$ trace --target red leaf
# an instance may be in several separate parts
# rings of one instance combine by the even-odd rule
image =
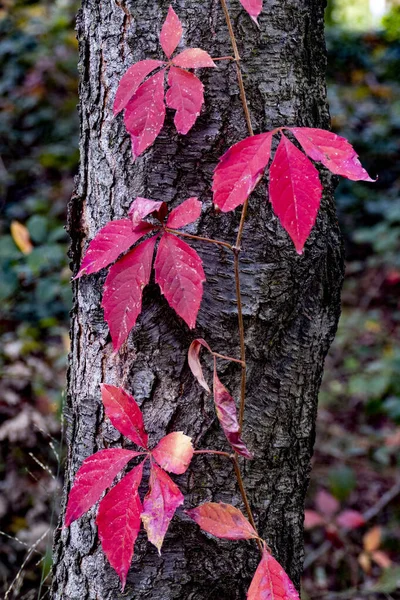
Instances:
[[[320,526],[325,524],[325,522],[323,518],[320,514],[315,511],[311,510],[305,510],[304,521],[304,528],[307,530],[311,529],[315,527]]]
[[[173,235],[165,233],[161,239],[155,262],[155,278],[167,300],[169,304],[187,324],[191,328],[195,327],[197,315],[201,302],[203,290],[202,282],[206,281],[201,259],[193,249],[180,239]]]
[[[126,392],[123,388],[105,384],[101,384],[102,395],[102,399],[106,414],[116,429],[123,435],[138,445],[147,449],[148,441],[148,435],[145,430],[142,413],[134,398]]]
[[[65,526],[69,526],[74,521],[80,517],[94,505],[100,497],[104,490],[111,485],[116,476],[131,459],[139,455],[139,453],[122,449],[104,449],[90,456],[84,460],[75,477],[73,485],[70,491],[68,501],[65,518]]]
[[[115,350],[118,350],[127,338],[141,311],[143,289],[149,282],[151,273],[152,259],[157,236],[143,242],[132,250],[115,264],[111,268],[105,282],[102,304],[105,319],[108,323]]]
[[[142,511],[142,504],[139,496],[138,489],[142,478],[143,462],[130,471],[104,498],[100,504],[96,521],[99,536],[103,550],[111,565],[118,574],[122,584],[123,591],[134,551],[134,545],[140,529],[141,523],[140,515]]]
[[[162,468],[170,472],[177,474],[183,474],[187,469],[192,459],[194,451],[191,441],[191,438],[185,435],[181,432],[173,432],[162,438],[152,452],[152,455]]]
[[[201,210],[202,204],[197,198],[193,197],[186,200],[170,212],[166,225],[166,226],[173,229],[178,229],[183,227],[197,220],[201,214]]]
[[[270,158],[271,150],[272,133],[268,132],[247,138],[231,147],[221,158],[219,164],[215,170],[213,181],[214,203],[217,209],[226,212],[233,210],[244,202],[254,189],[262,176]]]
[[[133,228],[136,229],[140,225],[142,220],[151,214],[153,214],[162,224],[167,212],[167,203],[160,201],[156,201],[140,197],[137,197],[131,205],[128,213],[131,218]]]
[[[194,74],[176,67],[171,67],[168,77],[169,88],[166,95],[166,103],[168,107],[176,110],[174,121],[177,131],[181,134],[185,135],[191,129],[200,113],[204,100],[204,86]]]
[[[234,450],[239,454],[249,459],[253,458],[253,454],[249,451],[240,436],[240,428],[237,416],[236,405],[234,400],[219,379],[216,370],[216,364],[214,364],[214,379],[213,383],[214,399],[218,419],[227,439]]]
[[[170,522],[176,510],[184,501],[184,497],[176,485],[167,474],[166,472],[155,464],[152,464],[150,478],[150,488],[144,500],[144,511],[141,516],[145,528],[147,532],[148,540],[155,545],[160,553],[164,538]]]
[[[340,513],[336,519],[336,522],[339,527],[349,530],[357,529],[365,524],[365,519],[361,513],[357,511],[353,510],[345,510]]]
[[[147,75],[157,68],[165,64],[163,61],[148,59],[139,62],[131,66],[124,74],[119,83],[114,103],[113,111],[115,116],[123,109],[124,109],[135,93]]]
[[[203,339],[199,338],[194,340],[191,344],[189,348],[188,355],[188,363],[193,375],[198,381],[201,386],[210,394],[210,389],[204,377],[199,357],[201,346],[205,347],[211,354],[213,352],[207,342]]]
[[[262,10],[262,4],[263,4],[262,0],[240,0],[241,3],[244,8],[255,22],[258,26],[257,18],[261,12]]]
[[[283,134],[270,169],[269,195],[272,206],[282,225],[292,239],[298,254],[302,254],[305,243],[316,220],[322,194],[322,186],[319,179],[318,171],[302,152],[296,148]]]
[[[338,501],[330,494],[324,490],[320,490],[316,495],[315,500],[315,504],[320,513],[330,519],[339,509],[340,506]]]
[[[126,129],[130,133],[132,142],[132,153],[134,159],[141,155],[154,141],[160,132],[163,126],[165,118],[166,110],[164,102],[164,82],[165,68],[151,77],[139,87],[137,91],[126,107],[124,118]]]
[[[326,130],[311,128],[289,128],[310,158],[316,161],[321,162],[334,174],[341,175],[351,180],[357,180],[374,181],[368,174],[359,161],[358,156],[351,144],[344,138]]]
[[[229,504],[221,503],[206,502],[198,507],[185,511],[203,530],[219,538],[232,540],[249,539],[254,539],[258,538],[256,531],[245,517],[240,510]]]
[[[159,38],[163,50],[169,59],[175,50],[180,41],[182,36],[183,30],[181,22],[179,18],[172,7],[170,5],[167,17],[162,27]]]
[[[190,48],[185,50],[172,59],[173,65],[183,68],[193,69],[209,67],[216,67],[216,66],[210,55],[205,51],[199,48]]]
[[[247,595],[247,600],[300,600],[299,595],[291,581],[281,565],[264,549],[262,558],[255,573]]]

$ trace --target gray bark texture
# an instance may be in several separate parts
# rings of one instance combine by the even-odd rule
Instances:
[[[303,256],[297,256],[292,243],[271,210],[264,181],[252,196],[244,232],[241,275],[245,320],[248,376],[244,439],[255,454],[254,461],[242,461],[245,481],[259,530],[298,587],[303,562],[303,511],[313,447],[318,392],[326,353],[335,333],[340,310],[340,291],[343,275],[343,253],[329,177],[323,173],[325,189],[321,210]],[[125,217],[132,200],[138,196],[167,201],[171,208],[192,195],[204,202],[201,220],[188,231],[234,243],[241,211],[216,215],[212,207],[211,180],[217,161],[227,148],[248,135],[239,95],[234,63],[220,60],[216,69],[203,69],[199,74],[205,86],[206,104],[201,116],[188,136],[177,136],[170,112],[162,132],[151,149],[134,163],[121,115],[113,119],[112,106],[118,82],[127,68],[139,59],[163,57],[157,37],[169,6],[168,0],[84,0],[77,21],[80,54],[81,165],[75,194],[71,201],[69,219],[72,265],[75,273],[88,243],[109,220]],[[230,450],[216,420],[212,401],[194,380],[187,366],[187,350],[194,337],[204,337],[215,351],[239,357],[239,345],[232,256],[222,248],[195,242],[194,246],[203,259],[207,280],[196,331],[190,331],[169,307],[153,282],[144,292],[144,310],[126,345],[115,355],[100,304],[105,271],[74,282],[69,379],[65,415],[68,427],[68,452],[65,497],[84,458],[103,447],[129,446],[104,417],[99,387],[102,382],[124,386],[139,402],[153,444],[168,432],[182,431],[191,436],[197,448]],[[55,536],[53,600],[114,600],[123,598],[161,600],[243,600],[259,558],[255,543],[220,541],[205,534],[179,509],[166,536],[161,558],[140,532],[125,592],[121,593],[118,578],[105,559],[98,540],[94,508],[67,529],[59,529]],[[236,0],[229,2],[242,60],[241,65],[256,134],[281,125],[327,127],[329,123],[325,85],[324,2],[320,0],[265,0],[259,31]],[[186,497],[185,509],[206,501],[225,501],[244,509],[230,462],[221,457],[195,457],[187,474],[175,478]],[[233,54],[219,0],[176,0],[174,7],[185,27],[181,47],[202,47],[215,57]],[[239,397],[240,366],[220,362],[220,378],[235,396]],[[205,355],[206,371],[209,377],[211,364]]]

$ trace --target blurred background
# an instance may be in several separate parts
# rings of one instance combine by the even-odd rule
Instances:
[[[316,449],[306,515],[306,567],[303,581],[304,599],[400,599],[400,303],[400,0],[332,0],[326,12],[329,57],[328,84],[333,130],[352,141],[371,175],[380,174],[375,186],[341,181],[336,194],[340,221],[347,245],[347,272],[343,295],[343,311],[338,334],[328,358],[321,392]],[[77,68],[77,45],[73,27],[78,0],[1,0],[0,7],[0,375],[0,597],[24,600],[48,597],[51,560],[51,529],[55,526],[61,488],[62,463],[65,452],[61,417],[68,346],[68,316],[71,300],[65,226],[67,203],[71,194],[78,161]]]

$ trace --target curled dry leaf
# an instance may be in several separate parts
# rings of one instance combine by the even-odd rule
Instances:
[[[188,355],[188,363],[192,373],[202,387],[209,393],[211,393],[210,389],[204,377],[199,357],[200,350],[203,345],[212,355],[212,351],[206,340],[199,338],[194,340],[191,344],[189,348]]]
[[[206,502],[198,507],[185,511],[204,531],[216,537],[230,540],[253,539],[259,538],[257,533],[249,522],[240,510],[229,504],[221,503]]]
[[[173,432],[162,438],[155,448],[151,451],[154,458],[163,469],[176,474],[183,474],[187,469],[192,459],[194,451],[191,440],[192,439],[181,432]]]

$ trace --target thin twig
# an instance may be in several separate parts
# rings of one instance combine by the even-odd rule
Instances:
[[[173,234],[179,236],[184,237],[195,240],[211,243],[222,246],[233,252],[233,246],[227,242],[222,241],[200,236],[195,235],[182,232],[178,230],[171,229],[165,226],[165,231]]]
[[[254,529],[258,535],[257,529],[250,505],[244,485],[238,460],[237,454],[235,454],[230,456],[234,467],[235,473],[238,483],[240,492],[245,506],[249,521]],[[256,540],[261,554],[263,553],[263,544],[260,538]]]
[[[216,352],[212,352],[212,355],[223,360],[227,360],[228,361],[237,363],[242,365],[243,366],[245,365],[241,359],[235,359],[235,358],[224,355],[221,354]]]

